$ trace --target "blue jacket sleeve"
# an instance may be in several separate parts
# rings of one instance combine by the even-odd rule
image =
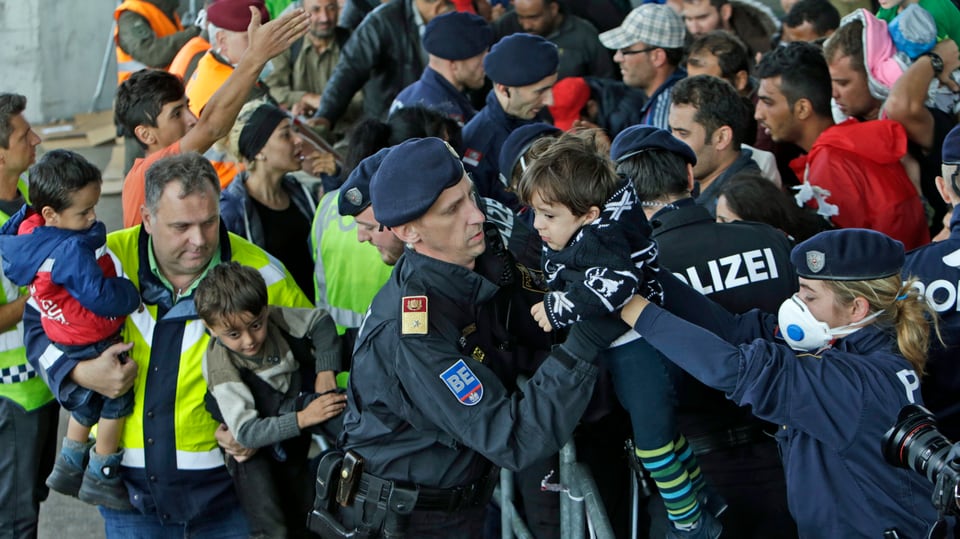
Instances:
[[[53,282],[62,286],[86,309],[101,317],[117,317],[127,315],[137,309],[141,302],[140,294],[131,281],[122,277],[105,277],[103,271],[96,261],[96,254],[80,246],[74,241],[62,243],[63,251],[56,257],[63,262],[55,264],[50,276]],[[122,273],[118,267],[118,274]]]
[[[777,325],[776,316],[755,309],[740,315],[732,314],[720,305],[681,281],[671,271],[660,271],[657,276],[663,287],[665,299],[664,307],[675,315],[715,334],[730,343],[738,344],[750,342],[758,338],[771,339],[775,338]]]
[[[23,318],[24,336],[27,358],[32,367],[42,375],[58,400],[62,400],[75,385],[68,376],[79,361],[71,359],[54,346],[43,331],[40,319],[40,314],[33,299],[29,299],[25,307]]]
[[[675,363],[705,384],[725,392],[728,398],[741,406],[750,405],[755,416],[771,422],[789,425],[814,436],[838,450],[847,445],[858,429],[851,419],[860,417],[863,404],[864,381],[855,363],[834,357],[825,359],[811,354],[797,353],[785,345],[758,338],[747,344],[733,345],[704,329],[678,318],[654,305],[650,305],[642,313],[633,329]]]

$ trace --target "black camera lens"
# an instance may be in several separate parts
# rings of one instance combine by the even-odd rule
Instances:
[[[949,462],[947,458],[952,445],[937,429],[936,421],[932,413],[919,405],[908,405],[901,410],[896,424],[884,435],[882,451],[887,462],[895,466],[911,469],[927,477],[932,483],[936,483],[937,477]]]

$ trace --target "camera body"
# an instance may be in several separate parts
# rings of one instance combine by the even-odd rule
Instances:
[[[887,462],[895,466],[912,470],[927,477],[935,486],[932,503],[941,515],[960,515],[960,507],[958,503],[958,487],[960,480],[960,445],[956,446],[939,432],[934,415],[922,406],[911,404],[901,409],[896,423],[882,438],[882,452]]]

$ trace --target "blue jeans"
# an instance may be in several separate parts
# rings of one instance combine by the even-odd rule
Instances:
[[[97,423],[100,418],[109,419],[116,419],[126,417],[132,414],[134,403],[133,389],[114,399],[108,398],[87,388],[76,386],[60,404],[65,409],[71,412],[72,417],[79,423],[86,427],[91,427]],[[105,350],[111,346],[121,341],[118,334],[114,336],[88,345],[69,345],[55,344],[68,358],[82,361],[97,357]]]
[[[145,515],[135,511],[117,511],[98,507],[104,519],[107,539],[246,539],[250,534],[247,519],[238,504],[234,507],[227,507],[200,515],[188,522],[162,524],[157,515]]]
[[[600,352],[600,357],[603,364],[610,372],[616,394],[621,404],[630,416],[636,448],[648,450],[659,448],[674,440],[677,434],[675,413],[676,397],[674,386],[680,375],[679,369],[642,338]]]

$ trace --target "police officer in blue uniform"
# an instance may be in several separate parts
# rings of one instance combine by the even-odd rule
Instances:
[[[918,374],[923,369],[929,338],[928,305],[918,300],[918,292],[900,279],[904,256],[902,244],[880,233],[859,228],[822,232],[795,247],[790,256],[800,278],[800,293],[784,301],[776,317],[756,310],[736,317],[668,275],[662,277],[669,312],[636,296],[622,309],[622,318],[672,361],[708,385],[721,390],[738,405],[751,405],[754,415],[780,425],[777,435],[785,467],[790,507],[802,537],[880,538],[888,530],[896,530],[900,537],[923,537],[938,515],[929,501],[933,485],[917,473],[885,464],[879,442],[904,405],[921,402]]]
[[[520,345],[513,336],[534,335],[526,306],[514,304],[523,283],[517,279],[512,259],[500,242],[497,229],[487,226],[476,204],[473,187],[453,149],[439,139],[412,139],[392,148],[371,180],[370,190],[375,218],[408,245],[386,285],[377,295],[359,333],[348,392],[348,404],[339,445],[346,453],[341,471],[334,476],[343,527],[336,533],[328,520],[313,528],[327,537],[344,537],[347,529],[367,538],[404,532],[410,537],[481,537],[484,506],[490,497],[498,466],[517,470],[557,451],[570,436],[591,395],[597,372],[592,357],[626,328],[618,319],[578,325],[564,344],[557,347],[535,372],[521,394],[512,390],[512,372],[502,370]],[[314,513],[313,520],[329,518],[320,506]],[[319,479],[330,475],[321,462]]]
[[[470,101],[463,93],[466,89],[477,90],[483,87],[485,80],[483,60],[493,40],[493,31],[483,18],[466,12],[452,12],[435,18],[428,23],[423,34],[422,45],[429,55],[428,64],[419,80],[402,90],[391,104],[390,113],[402,108],[419,104],[442,113],[456,121],[462,128],[476,113]]]
[[[783,300],[797,292],[797,277],[790,260],[791,243],[783,233],[765,224],[749,222],[718,224],[705,207],[698,205],[690,195],[694,181],[692,169],[697,157],[690,147],[665,130],[643,125],[626,128],[614,140],[610,150],[619,173],[633,180],[658,245],[660,263],[680,279],[733,313],[742,313],[754,308],[774,313]],[[779,539],[796,538],[796,526],[788,512],[784,475],[776,445],[770,435],[776,427],[753,417],[748,409],[739,407],[727,400],[722,393],[685,376],[682,381],[676,414],[679,427],[697,456],[704,475],[729,506],[721,516],[725,535],[745,539],[769,537],[774,529]]]
[[[921,386],[926,406],[936,414],[941,431],[952,440],[960,440],[960,371],[957,362],[960,344],[960,311],[958,307],[958,291],[960,284],[960,205],[960,127],[955,127],[946,136],[942,149],[942,176],[936,178],[936,185],[943,199],[954,208],[949,225],[949,238],[911,251],[906,256],[904,275],[917,277],[916,285],[940,317],[940,330],[944,343],[940,343],[938,339],[933,338],[925,377]]]
[[[487,96],[484,108],[465,125],[463,132],[464,147],[463,160],[474,181],[481,196],[496,199],[513,209],[520,207],[516,194],[509,192],[499,178],[498,158],[502,146],[509,134],[518,127],[534,122],[542,114],[547,114],[546,107],[553,104],[552,87],[556,83],[559,55],[556,45],[539,36],[528,34],[513,34],[502,39],[493,46],[482,63],[486,73],[493,83],[493,88]]]

